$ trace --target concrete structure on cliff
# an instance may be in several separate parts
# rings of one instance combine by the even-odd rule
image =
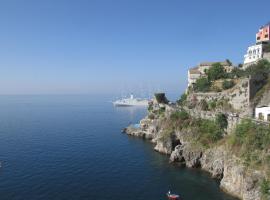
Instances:
[[[246,68],[252,64],[256,63],[258,60],[262,59],[266,59],[270,61],[270,56],[269,56],[267,51],[266,50],[268,45],[269,47],[270,43],[270,32],[269,34],[270,28],[270,23],[268,23],[260,28],[258,32],[256,34],[256,44],[249,46],[247,52],[244,56],[244,64],[243,68],[245,69]]]

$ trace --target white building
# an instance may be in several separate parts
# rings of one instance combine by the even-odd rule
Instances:
[[[195,67],[188,70],[188,87],[192,86],[196,81],[197,79],[201,77],[202,73],[201,75],[201,72],[200,72],[198,67]]]
[[[247,66],[249,65],[247,64],[251,64],[257,61],[262,58],[263,58],[263,44],[257,44],[255,45],[249,46],[247,52],[244,56],[244,65]]]
[[[263,106],[255,108],[255,118],[261,120],[266,121],[270,121],[270,106]]]

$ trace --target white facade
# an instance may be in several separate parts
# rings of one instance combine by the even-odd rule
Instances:
[[[201,77],[201,75],[198,71],[197,74],[195,71],[195,73],[190,70],[188,72],[188,87],[193,86],[191,85],[195,83],[197,79]]]
[[[244,57],[244,64],[249,64],[255,62],[263,57],[263,45],[261,44],[255,44],[257,45],[253,45],[249,47],[248,48],[246,56],[245,54]]]
[[[266,106],[262,107],[259,107],[255,108],[255,118],[257,119],[266,121],[270,121],[270,106]]]

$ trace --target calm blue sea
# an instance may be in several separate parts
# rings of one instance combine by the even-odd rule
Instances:
[[[168,157],[153,151],[152,144],[140,139],[121,134],[121,129],[130,123],[137,123],[146,113],[146,109],[122,108],[114,108],[110,102],[111,98],[103,96],[74,96],[70,95],[56,96],[46,96],[0,96],[0,160],[2,166],[0,170],[0,200],[133,200],[165,200],[165,194],[169,189],[180,194],[184,200],[232,200],[233,198],[221,192],[216,181],[210,178],[207,173],[197,170],[182,168],[168,164]]]

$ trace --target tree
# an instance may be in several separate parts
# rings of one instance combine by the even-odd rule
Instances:
[[[264,59],[260,60],[255,64],[252,65],[246,69],[246,75],[261,75],[266,79],[267,79],[270,72],[270,62],[267,60]]]
[[[218,79],[225,78],[226,74],[224,67],[219,63],[215,63],[208,69],[210,70],[207,70],[208,79],[211,81],[217,80]]]
[[[184,105],[182,104],[186,101],[187,97],[187,95],[185,92],[184,95],[183,93],[178,101],[177,99],[177,104],[180,105]]]
[[[227,128],[228,124],[227,118],[225,114],[221,113],[217,114],[216,118],[216,122],[219,126],[222,130],[223,129]]]
[[[230,65],[228,66],[232,66],[232,62],[228,59],[226,59],[226,62]]]
[[[155,97],[158,103],[162,103],[167,104],[169,102],[165,95],[165,93],[155,93]]]
[[[200,106],[203,111],[207,111],[208,109],[208,104],[205,99],[202,99],[200,102]]]
[[[194,85],[194,90],[198,92],[205,92],[209,91],[209,89],[211,85],[211,84],[207,78],[203,77],[198,79],[197,79],[196,83]]]
[[[225,80],[224,82],[223,80],[222,87],[224,90],[231,88],[235,85],[233,81],[231,80],[229,81]]]

